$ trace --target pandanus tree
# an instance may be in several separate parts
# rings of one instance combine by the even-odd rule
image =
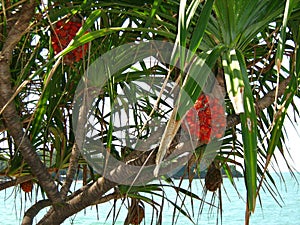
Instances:
[[[104,149],[111,155],[124,163],[140,166],[145,164],[154,165],[157,176],[164,156],[177,150],[176,134],[187,130],[197,138],[195,151],[187,163],[187,168],[200,168],[203,147],[211,141],[210,134],[217,127],[226,131],[214,135],[219,145],[208,169],[205,187],[211,191],[220,191],[222,180],[219,172],[222,167],[234,186],[234,181],[230,165],[235,165],[243,172],[247,193],[245,225],[249,223],[250,215],[254,212],[257,198],[261,189],[265,187],[272,192],[277,190],[268,166],[276,151],[285,156],[285,144],[284,120],[300,117],[295,101],[299,94],[299,46],[300,42],[299,21],[300,6],[297,0],[265,0],[206,0],[174,1],[168,0],[130,1],[38,1],[34,0],[18,1],[8,0],[1,3],[1,27],[0,86],[1,126],[0,175],[10,179],[0,184],[0,190],[19,185],[28,193],[33,186],[40,187],[45,199],[32,204],[24,215],[22,224],[30,224],[41,209],[50,208],[39,224],[60,224],[67,218],[89,206],[113,200],[131,198],[125,223],[139,224],[144,215],[143,206],[148,203],[156,209],[163,208],[142,193],[162,195],[164,184],[145,184],[138,186],[119,184],[99,173],[80,149],[74,120],[81,117],[74,110],[74,99],[85,101],[82,94],[76,92],[77,85],[82,85],[86,72],[99,58],[112,50],[129,43],[141,44],[153,41],[160,43],[172,43],[173,51],[169,62],[162,61],[152,63],[142,58],[134,59],[134,54],[115,55],[115,64],[106,66],[111,70],[121,61],[129,57],[128,65],[124,65],[107,78],[94,97],[95,103],[92,107],[97,125],[101,127],[97,130]],[[118,98],[122,100],[120,89],[132,88],[131,83],[144,81],[156,76],[174,83],[187,94],[190,100],[189,108],[200,111],[203,115],[193,123],[193,111],[183,110],[181,118],[173,113],[179,106],[171,106],[160,97],[171,88],[167,85],[156,84],[152,96],[140,95],[133,105],[131,118],[134,123],[127,127],[144,140],[151,139],[151,132],[137,133],[144,122],[143,115],[150,117],[160,116],[166,125],[162,133],[164,138],[147,154],[122,145],[118,143],[110,109]],[[224,97],[224,107],[212,107],[217,104],[207,104],[205,98],[214,98],[206,94],[200,83],[206,76],[201,73],[191,76],[195,57],[205,64],[215,79]],[[171,178],[162,176],[175,190],[200,201],[196,193],[174,186]],[[83,175],[83,187],[72,193],[70,187],[80,171]],[[153,100],[165,110],[153,110]],[[175,208],[188,217],[188,213],[173,203]],[[65,180],[58,179],[62,171],[66,171]],[[215,114],[226,116],[226,120],[214,118]],[[292,108],[293,115],[288,114],[288,107]],[[130,173],[125,169],[120,169],[123,174]],[[189,175],[189,181],[193,183],[193,176]],[[152,221],[161,222],[159,216]],[[116,169],[111,171],[117,174],[121,171]],[[211,125],[211,119],[219,122]],[[88,133],[78,132],[85,137]],[[83,115],[90,114],[88,109]],[[101,73],[97,79],[102,80]],[[137,89],[135,93],[143,93]]]

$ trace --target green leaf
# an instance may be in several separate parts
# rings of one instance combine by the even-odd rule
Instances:
[[[200,3],[200,1],[196,0],[192,0],[188,5],[187,9],[186,10],[186,27],[189,27],[190,25],[190,23],[195,15],[197,9]]]
[[[180,93],[180,97],[178,103],[178,109],[176,117],[177,120],[182,119],[185,115],[187,111],[191,108],[199,96],[203,88],[209,83],[209,79],[212,74],[211,75],[211,70],[206,64],[205,58],[201,58],[199,57],[192,64],[188,74],[185,78],[184,83],[183,81],[182,89]]]
[[[223,64],[226,87],[227,92],[233,106],[236,114],[239,114],[244,112],[245,111],[243,102],[244,88],[244,84],[243,77],[241,73],[240,66],[236,56],[236,51],[232,49],[229,53],[227,50],[224,54],[225,55],[222,60],[222,64]]]
[[[218,45],[211,51],[202,54],[198,56],[197,60],[192,64],[188,74],[182,87],[182,91],[180,97],[178,105],[180,106],[178,109],[178,114],[177,119],[182,118],[185,114],[193,105],[199,96],[203,88],[206,84],[211,75],[212,77],[211,70],[217,60],[225,49],[225,47],[221,45]]]
[[[154,0],[151,11],[150,16],[147,20],[145,24],[145,28],[148,28],[151,24],[155,15],[156,15],[156,13],[162,1],[163,0]],[[142,38],[142,40],[145,34],[144,32]]]
[[[173,53],[173,55],[171,61],[173,65],[176,65],[178,60],[180,64],[180,68],[182,68],[181,73],[183,69],[184,68],[185,68],[186,61],[190,61],[188,60],[191,59],[186,57],[186,52],[187,38],[189,33],[188,30],[191,21],[195,14],[197,8],[200,2],[198,0],[194,0],[190,3],[188,7],[187,8],[187,4],[186,0],[182,0],[184,1],[180,1],[179,11],[178,22],[178,30],[175,43],[175,47]]]
[[[219,41],[224,44],[230,48],[242,49],[246,48],[249,44],[257,35],[265,27],[273,21],[282,14],[282,9],[285,2],[281,0],[265,1],[251,0],[253,1],[245,0],[216,0],[214,6],[214,10],[216,14],[216,18],[218,26],[219,32],[221,33],[221,37]]]
[[[175,43],[175,45],[171,62],[172,65],[176,65],[178,60],[179,60],[181,71],[179,72],[183,73],[183,68],[185,68],[186,56],[186,42],[188,26],[187,22],[186,7],[186,0],[181,0],[180,3],[178,21],[178,31]]]
[[[139,192],[146,192],[148,193],[154,191],[162,191],[161,185],[157,184],[148,184],[144,186],[136,186],[120,185],[118,186],[119,188],[120,193],[125,194],[127,194]]]
[[[220,44],[220,45],[215,46],[213,49],[206,53],[208,55],[204,58],[206,58],[206,63],[209,68],[213,68],[213,67],[218,59],[219,59],[222,53],[226,50],[225,46]]]
[[[294,1],[292,0],[286,0],[285,10],[284,13],[283,22],[279,38],[279,43],[277,48],[275,61],[277,65],[277,72],[279,73],[283,56],[284,46],[285,46],[286,34],[288,18],[290,17],[291,12],[294,7]]]
[[[47,111],[48,107],[47,102],[49,98],[50,94],[50,89],[48,88],[47,87],[43,94],[40,98],[36,109],[34,119],[32,122],[32,127],[30,132],[31,138],[33,143],[35,143],[35,138],[36,140],[37,136],[41,131],[42,124],[44,117],[44,116]]]
[[[78,47],[90,42],[98,38],[115,33],[117,33],[121,31],[126,32],[126,31],[131,32],[149,32],[154,34],[158,34],[172,39],[176,36],[174,34],[164,31],[147,28],[134,28],[112,27],[110,28],[104,28],[96,31],[92,31],[85,34],[80,37],[77,38],[70,42],[69,46],[67,47],[57,55],[56,56],[55,58],[57,58],[65,55]]]
[[[279,110],[275,113],[276,119],[275,117],[275,122],[272,128],[270,140],[269,140],[267,153],[269,158],[273,155],[275,148],[278,146],[280,138],[282,137],[282,130],[284,123],[285,115],[286,117],[288,107],[293,100],[294,97],[297,91],[297,79],[296,74],[290,76],[292,76],[292,78],[286,90],[282,99],[282,103],[279,107]]]
[[[178,25],[178,29],[179,45],[183,47],[187,46],[186,45],[187,29],[188,26],[187,21],[187,17],[185,9],[186,7],[186,0],[184,0],[180,1],[180,3]],[[183,58],[185,58],[184,56]]]
[[[198,48],[199,47],[205,32],[206,27],[209,20],[213,4],[214,0],[207,0],[204,6],[193,32],[190,44],[190,49],[194,54]]]
[[[254,212],[255,208],[256,199],[257,181],[256,182],[257,174],[257,119],[256,112],[254,106],[254,101],[252,92],[248,77],[247,69],[245,64],[244,57],[239,50],[236,55],[242,76],[244,84],[245,89],[244,90],[244,108],[245,112],[241,114],[240,113],[242,132],[242,136],[244,148],[244,157],[246,176],[247,197],[248,207],[251,212]]]
[[[76,36],[74,38],[75,40],[80,37],[91,28],[94,24],[96,20],[97,19],[101,16],[102,10],[98,9],[99,10],[94,10],[86,20],[81,28],[78,32]]]

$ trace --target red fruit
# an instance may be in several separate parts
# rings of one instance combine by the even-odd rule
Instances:
[[[82,25],[82,24],[77,22],[73,24],[76,26],[77,26],[78,30]]]
[[[81,60],[82,56],[82,52],[76,52],[75,57],[75,62],[79,62]]]
[[[55,54],[57,54],[65,48],[66,48],[72,39],[73,39],[80,28],[82,24],[79,22],[70,21],[66,22],[65,20],[61,20],[56,23],[53,34],[51,36],[52,42],[52,46]],[[80,61],[82,59],[88,48],[88,44],[83,45],[85,46],[80,46],[80,47],[67,54],[65,62],[69,64]]]
[[[66,31],[62,29],[61,31],[60,29],[60,32],[58,34],[60,38],[62,37],[66,37],[67,36],[67,32]]]
[[[60,39],[60,41],[59,41],[61,46],[64,48],[68,45],[69,42],[68,41],[64,39]]]
[[[221,138],[223,135],[219,133],[218,133],[214,136],[217,138]]]
[[[81,28],[79,27],[74,24],[72,25],[70,25],[71,31],[75,33],[77,33],[77,31]]]
[[[60,27],[65,23],[61,20],[57,22],[56,25],[58,27]]]
[[[32,191],[33,187],[33,181],[31,180],[24,182],[20,184],[22,190],[26,193],[28,193]]]
[[[194,108],[188,111],[185,120],[188,122],[183,124],[183,128],[188,131],[187,126],[189,129],[190,134],[197,137],[201,143],[208,144],[212,138],[221,138],[226,127],[225,111],[218,99],[207,95],[201,94],[194,104]]]
[[[73,22],[69,21],[68,23],[64,24],[63,28],[66,30],[69,30],[71,26],[71,23]]]
[[[55,36],[54,34],[55,38],[58,34],[59,35],[61,28],[54,28],[54,30]]]

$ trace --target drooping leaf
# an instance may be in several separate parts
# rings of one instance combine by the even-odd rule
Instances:
[[[222,62],[224,70],[224,74],[226,85],[226,89],[236,114],[244,113],[245,112],[244,105],[244,83],[240,68],[240,66],[238,60],[237,61],[235,50],[231,50],[230,52],[227,51],[223,54],[225,55],[222,60]]]
[[[245,112],[240,115],[241,120],[242,134],[244,149],[244,157],[246,176],[247,197],[248,203],[248,207],[251,212],[254,212],[255,208],[256,201],[257,179],[257,117],[256,112],[254,106],[255,105],[248,76],[247,70],[243,55],[240,51],[237,51],[236,56],[240,69],[242,76],[245,89],[244,92],[244,106]]]
[[[190,43],[190,47],[191,52],[195,53],[197,49],[200,45],[205,32],[206,27],[209,20],[214,0],[208,0],[203,7],[203,8],[200,15],[196,25],[194,29]]]

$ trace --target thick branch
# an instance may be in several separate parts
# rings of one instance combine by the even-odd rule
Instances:
[[[75,214],[85,208],[91,205],[103,195],[112,188],[116,185],[116,184],[102,177],[101,177],[91,186],[87,189],[86,189],[79,195],[75,197],[65,204],[61,206],[62,207],[55,210],[54,210],[52,214],[45,217],[37,224],[50,225],[57,225],[61,224],[64,220],[70,216]]]
[[[1,59],[4,57],[5,60],[9,60],[10,61],[12,57],[12,52],[15,47],[21,38],[28,30],[30,22],[33,17],[35,12],[34,10],[36,5],[36,1],[35,0],[31,0],[24,4],[23,6],[18,19],[14,25],[10,30],[8,34],[9,39],[8,37],[5,41],[1,54]]]
[[[41,200],[32,206],[26,211],[22,221],[22,225],[32,225],[34,217],[43,209],[47,207],[51,206],[51,202],[48,200]],[[125,196],[118,192],[114,192],[114,193],[109,194],[102,197],[92,204],[94,204],[95,205],[104,203],[114,199],[119,199]],[[67,199],[72,199],[73,197],[78,195],[88,188],[91,185],[87,185],[73,193],[72,195],[67,197]],[[52,208],[49,212],[50,214],[54,212]]]
[[[273,103],[274,103],[276,97],[279,97],[283,95],[287,87],[291,80],[292,76],[291,74],[290,76],[280,82],[278,88],[278,96],[276,96],[276,87],[271,91],[266,94],[263,98],[259,99],[256,103],[256,107],[257,111],[260,111],[266,108],[272,104]]]
[[[47,199],[48,200],[42,200],[38,202],[29,208],[25,213],[22,221],[22,225],[31,225],[35,216],[38,214],[40,210],[49,206],[51,206],[51,201]],[[73,192],[71,195],[66,197],[66,199],[67,201],[74,198],[76,196],[80,195],[84,190],[88,189],[91,185],[92,184],[88,184]],[[46,218],[50,216],[54,211],[54,210],[52,207],[44,216],[44,218]]]
[[[5,107],[3,114],[4,121],[9,133],[13,138],[16,145],[21,152],[24,159],[31,168],[32,172],[38,179],[40,184],[43,188],[49,198],[54,203],[62,202],[57,189],[57,188],[51,176],[35,151],[28,137],[24,134],[21,120],[14,104],[14,103],[6,104],[13,95],[11,84],[10,62],[12,58],[12,53],[16,45],[28,28],[31,20],[35,12],[36,0],[31,0],[24,4],[18,20],[14,26],[10,31],[8,35],[9,37],[4,44],[0,56],[0,106],[2,109]]]
[[[51,214],[43,218],[38,224],[49,225],[57,225],[62,223],[65,219],[74,214],[91,205],[96,204],[104,200],[102,197],[108,191],[118,184],[110,181],[105,178],[101,177],[93,184],[89,188],[84,188],[80,194],[74,195],[74,197],[68,201],[59,209],[53,210]],[[154,152],[150,151],[145,152],[139,151],[134,151],[126,158],[126,162],[130,162],[128,164],[136,166],[141,166],[145,165],[147,166],[151,165],[155,165],[155,163],[157,148]],[[125,166],[119,166],[112,172],[114,177],[117,177],[121,179],[127,179],[135,174],[136,176],[135,171],[132,171]],[[177,143],[175,139],[174,144],[167,151],[166,157],[173,153],[177,148]],[[149,174],[149,180],[152,178],[153,180],[153,174]],[[148,179],[147,177],[143,177],[143,181],[144,179]],[[167,170],[169,169],[165,168]]]
[[[22,221],[22,225],[32,225],[34,217],[44,208],[45,208],[51,205],[51,201],[49,200],[41,200],[28,209],[25,214]]]
[[[260,99],[256,101],[256,105],[255,105],[257,113],[264,109],[268,107],[273,103],[274,103],[276,96],[276,86],[272,91],[268,92],[265,96]],[[234,114],[227,116],[227,128],[232,128],[232,127],[237,125],[240,123],[240,119],[239,115],[235,114]],[[278,96],[276,97],[279,97],[283,95],[286,88],[291,80],[292,77],[290,76],[280,82],[278,88]]]

